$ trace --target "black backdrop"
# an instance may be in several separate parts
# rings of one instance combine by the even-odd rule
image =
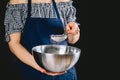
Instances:
[[[76,14],[77,19],[77,23],[78,22],[82,25],[80,26],[81,30],[81,35],[80,40],[75,44],[71,46],[74,46],[79,47],[82,51],[80,58],[78,62],[75,66],[77,70],[78,80],[87,80],[88,74],[88,1],[86,0],[72,0],[74,1],[73,5],[76,7],[77,11],[77,16]],[[0,74],[3,74],[1,75],[0,76],[0,80],[19,80],[17,72],[14,71],[14,67],[12,65],[14,64],[10,61],[12,61],[11,56],[13,56],[9,51],[9,49],[7,43],[5,42],[4,27],[3,22],[4,24],[4,19],[6,7],[6,5],[8,1],[9,0],[0,0]],[[7,76],[10,75],[9,77]]]

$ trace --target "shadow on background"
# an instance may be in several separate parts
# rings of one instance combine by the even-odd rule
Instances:
[[[88,0],[72,0],[74,1],[73,5],[76,7],[77,13],[76,15],[77,19],[77,23],[78,21],[81,25],[80,24],[81,33],[80,31],[81,35],[79,42],[74,45],[75,46],[79,47],[82,51],[80,58],[78,62],[75,66],[76,66],[78,76],[78,80],[88,80]]]
[[[80,58],[78,62],[75,66],[77,71],[78,79],[79,80],[87,80],[88,74],[88,1],[86,0],[74,0],[73,6],[74,5],[76,7],[77,11],[77,16],[76,14],[77,20],[77,22],[81,24],[80,26],[81,30],[81,36],[80,40],[75,44],[71,46],[74,46],[79,47],[82,51]],[[5,39],[4,35],[5,37],[4,33],[5,34],[4,26],[3,22],[4,24],[4,19],[6,7],[6,5],[8,1],[9,0],[1,0],[0,3],[0,74],[3,74],[1,75],[0,76],[0,80],[19,80],[19,73],[15,72],[14,68],[15,70],[16,68],[12,65],[16,65],[12,63],[15,62],[12,59],[12,57],[15,57],[10,53],[7,43],[6,44]],[[9,77],[7,76],[10,75]]]

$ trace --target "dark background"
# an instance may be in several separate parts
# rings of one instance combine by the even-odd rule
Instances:
[[[77,23],[78,21],[81,25],[80,24],[81,34],[80,40],[75,44],[71,46],[74,46],[79,47],[82,51],[80,58],[78,62],[75,66],[77,71],[78,79],[79,80],[87,80],[88,76],[88,1],[86,0],[72,0],[74,1],[73,5],[76,7],[77,11],[76,18],[77,16]],[[4,28],[4,19],[6,7],[6,5],[8,1],[9,0],[0,0],[0,75],[1,73],[0,78],[0,80],[19,80],[17,72],[14,71],[15,68],[11,65],[13,65],[12,60],[13,55],[11,55],[11,54],[8,47],[7,42],[6,44],[5,39],[4,35],[5,37],[4,33],[5,35]],[[7,76],[10,75],[9,77]]]

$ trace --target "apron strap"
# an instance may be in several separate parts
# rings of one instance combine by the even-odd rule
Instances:
[[[56,5],[56,4],[55,0],[52,0],[52,3],[54,8],[57,15],[57,18],[60,19],[61,19],[60,16],[58,9]]]
[[[31,16],[31,0],[28,0],[28,5],[27,6],[28,10],[27,8],[28,11],[27,18],[30,18]]]
[[[60,17],[59,11],[58,13],[58,8],[57,8],[55,0],[52,0],[52,3],[56,13],[58,19],[62,19]],[[28,14],[27,18],[30,18],[31,16],[31,0],[28,0],[28,7],[27,5],[28,9],[28,13],[27,16]]]

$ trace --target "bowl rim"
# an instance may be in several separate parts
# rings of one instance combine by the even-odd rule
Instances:
[[[33,55],[34,48],[42,46],[65,46],[73,48],[75,48],[80,51],[81,54],[81,49],[77,47],[66,45],[62,45],[54,44],[50,44],[48,45],[39,45],[32,47],[31,51]],[[63,54],[53,54],[56,55],[65,55]],[[50,53],[45,53],[46,54],[52,54]],[[41,53],[41,54],[45,54],[43,53]]]

